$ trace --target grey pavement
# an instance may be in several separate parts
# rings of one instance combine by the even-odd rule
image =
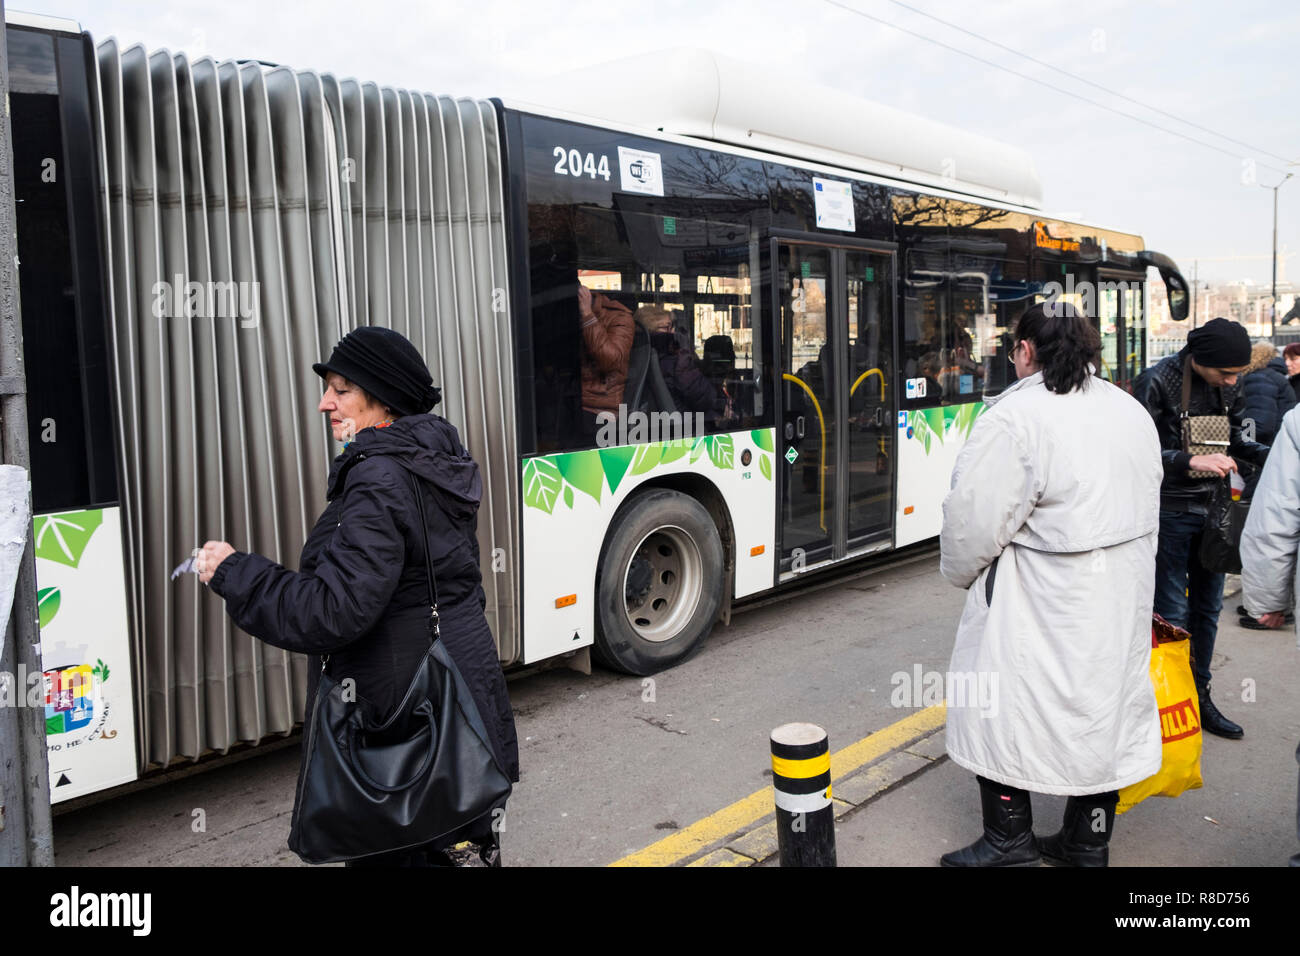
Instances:
[[[1300,851],[1296,833],[1297,743],[1300,737],[1300,661],[1293,630],[1253,631],[1237,625],[1236,598],[1228,597],[1221,620],[1213,668],[1215,701],[1225,713],[1244,727],[1246,738],[1236,741],[1205,735],[1202,757],[1203,787],[1173,799],[1153,796],[1118,818],[1111,846],[1111,866],[1285,866],[1290,855]],[[981,834],[978,790],[974,775],[945,758],[837,822],[837,858],[841,866],[934,866],[941,854],[968,844]],[[1036,832],[1045,836],[1058,830],[1066,798],[1035,794],[1032,798]],[[1254,681],[1255,701],[1242,701],[1245,681]]]
[[[965,593],[944,583],[933,559],[849,580],[738,614],[728,628],[719,627],[697,656],[647,682],[601,670],[589,676],[561,669],[522,676],[509,684],[520,736],[523,779],[510,802],[504,841],[507,865],[604,865],[649,845],[771,784],[767,734],[778,724],[805,719],[827,727],[835,751],[897,722],[914,711],[891,705],[891,674],[946,668]],[[1112,858],[1115,865],[1282,865],[1295,850],[1296,766],[1293,755],[1300,732],[1300,657],[1292,631],[1251,632],[1237,626],[1232,597],[1226,599],[1215,663],[1215,701],[1247,730],[1242,742],[1207,737],[1203,762],[1205,788],[1174,800],[1153,798],[1119,819]],[[286,844],[300,751],[295,743],[282,749],[55,816],[56,862],[73,866],[301,866]],[[942,853],[972,841],[980,831],[978,796],[973,776],[946,759],[933,736],[865,767],[862,779],[837,784],[837,792],[859,804],[837,824],[841,865],[931,866]],[[1038,832],[1056,830],[1064,798],[1035,797]],[[1254,701],[1242,702],[1243,681],[1254,681]],[[733,833],[715,846],[741,845]],[[877,797],[880,784],[902,779]]]

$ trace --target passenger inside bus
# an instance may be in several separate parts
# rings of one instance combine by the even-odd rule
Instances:
[[[635,316],[638,323],[647,330],[651,344],[675,408],[662,410],[704,414],[706,423],[713,425],[725,410],[725,402],[720,391],[705,373],[704,367],[691,346],[690,332],[674,321],[673,313],[660,306],[651,305],[638,308]]]
[[[706,339],[703,345],[703,362],[705,373],[714,387],[722,397],[724,407],[719,419],[720,426],[728,427],[736,420],[736,388],[738,383],[735,379],[736,366],[734,344],[731,338],[725,335],[714,335]]]
[[[634,324],[631,309],[607,293],[592,291],[580,284],[577,293],[583,346],[581,372],[583,430],[594,435],[598,426],[598,415],[604,411],[617,416],[628,379],[629,360],[634,338]]]

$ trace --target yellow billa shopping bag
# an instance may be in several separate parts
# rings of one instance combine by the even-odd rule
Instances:
[[[1160,770],[1149,778],[1121,789],[1116,812],[1123,813],[1151,795],[1176,797],[1187,790],[1200,788],[1202,784],[1200,761],[1202,742],[1198,697],[1190,665],[1190,633],[1165,621],[1157,614],[1153,618],[1150,676],[1155,690],[1161,727],[1163,757]]]

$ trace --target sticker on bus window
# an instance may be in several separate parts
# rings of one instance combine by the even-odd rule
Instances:
[[[973,374],[962,374],[959,378],[959,390],[960,394],[971,394],[974,390],[974,378]]]
[[[620,146],[618,148],[622,191],[663,197],[664,193],[661,158],[659,153],[633,149]]]
[[[898,428],[907,428],[907,419],[908,415],[907,411],[903,410],[898,412]]]
[[[855,224],[852,187],[849,183],[814,177],[814,190],[816,225],[821,228],[852,232],[856,231]]]

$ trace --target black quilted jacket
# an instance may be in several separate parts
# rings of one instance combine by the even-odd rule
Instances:
[[[485,617],[474,525],[483,487],[477,466],[461,445],[455,427],[437,415],[406,415],[385,428],[364,428],[332,464],[327,491],[328,504],[304,544],[298,571],[291,571],[261,555],[236,551],[220,564],[210,583],[211,590],[225,599],[228,613],[243,630],[277,647],[313,655],[308,669],[307,714],[311,711],[319,681],[320,655],[330,654],[330,675],[336,679],[353,678],[358,696],[384,715],[393,712],[428,647],[428,586],[425,568],[425,530],[420,527],[410,475],[414,475],[425,501],[428,537],[438,592],[442,641],[472,692],[504,771],[518,781],[518,746],[512,710],[493,638]]]
[[[1169,356],[1143,372],[1134,382],[1133,395],[1152,415],[1160,438],[1165,476],[1161,488],[1161,509],[1206,513],[1215,478],[1195,479],[1187,477],[1191,456],[1182,450],[1180,413],[1183,367],[1187,352],[1186,348],[1175,355]],[[1241,430],[1245,404],[1240,385],[1214,388],[1193,372],[1188,411],[1192,415],[1219,415],[1228,414],[1230,425],[1229,454],[1240,462],[1249,462],[1262,466],[1268,454],[1268,446],[1244,440]]]

